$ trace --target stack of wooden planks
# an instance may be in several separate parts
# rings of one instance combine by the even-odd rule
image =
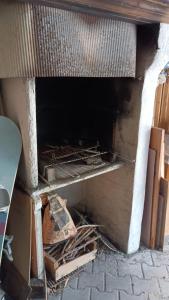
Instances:
[[[164,167],[165,149],[165,130],[161,128],[153,127],[151,131],[150,145],[149,152],[147,173],[147,177],[145,198],[145,202],[143,218],[142,229],[142,242],[148,247],[152,249],[163,249],[165,245],[165,240],[169,233],[169,178],[166,178],[165,173]]]
[[[156,90],[155,106],[154,115],[154,126],[156,127],[165,129],[166,133],[169,133],[169,76],[166,77],[166,82],[163,84],[158,85],[157,89]],[[166,72],[169,73],[169,71]]]
[[[165,72],[166,78],[166,82],[158,86],[156,92],[155,104],[154,117],[154,126],[151,131],[150,145],[149,152],[147,173],[147,177],[145,198],[145,202],[143,218],[142,229],[142,240],[147,247],[159,249],[163,249],[167,240],[169,240],[169,206],[168,202],[169,194],[169,69],[166,69]]]

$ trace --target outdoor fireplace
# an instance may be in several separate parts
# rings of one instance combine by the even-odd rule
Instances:
[[[23,149],[18,176],[18,183],[30,196],[34,200],[35,212],[36,242],[38,243],[38,276],[42,276],[43,268],[43,262],[41,228],[41,200],[39,196],[56,190],[60,196],[68,199],[67,207],[77,207],[89,215],[94,222],[104,225],[103,231],[119,248],[127,253],[132,253],[138,250],[140,241],[141,225],[144,202],[145,180],[150,129],[152,122],[154,97],[159,73],[168,60],[168,44],[162,40],[164,35],[169,41],[169,32],[168,25],[162,24],[138,25],[103,16],[97,16],[27,4],[0,3],[2,14],[0,19],[5,29],[0,35],[3,46],[0,50],[0,73],[1,81],[2,113],[15,121],[21,129],[23,144]],[[13,47],[9,47],[6,38],[7,32],[11,37],[10,41]],[[22,30],[16,32],[19,23]],[[5,21],[10,18],[10,22]]]

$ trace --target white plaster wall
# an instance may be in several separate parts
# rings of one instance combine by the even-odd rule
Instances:
[[[86,186],[86,209],[91,217],[96,223],[104,225],[103,231],[122,251],[127,252],[128,239],[132,204],[133,188],[135,164],[131,163],[127,163],[126,165],[118,170],[99,176],[87,181]],[[117,122],[115,130],[115,151],[116,151],[129,160],[135,160],[136,156],[138,132],[141,100],[140,102],[143,83],[141,80],[134,79],[129,82],[131,93],[131,97],[126,109],[127,111]]]
[[[4,79],[1,81],[2,93],[2,99],[4,114],[13,120],[19,127],[21,132],[23,145],[23,149],[18,174],[23,186],[30,189],[38,187],[38,174],[37,151],[37,145],[36,122],[36,114],[35,91],[35,79]]]
[[[158,49],[151,65],[146,72],[144,82],[141,100],[141,111],[139,127],[138,141],[135,172],[134,180],[131,216],[129,232],[129,237],[127,251],[128,253],[132,253],[138,250],[140,242],[141,228],[142,218],[144,205],[145,187],[147,166],[148,152],[151,126],[152,126],[154,106],[155,94],[156,89],[158,80],[158,75],[165,65],[169,60],[169,25],[165,24],[161,24],[160,29],[158,43]]]
[[[57,190],[57,193],[62,197],[67,200],[67,206],[70,207],[80,207],[81,211],[82,210],[85,208],[85,198],[86,186],[86,181],[77,183],[61,188]]]

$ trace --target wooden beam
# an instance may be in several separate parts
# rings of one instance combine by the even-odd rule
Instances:
[[[150,148],[155,150],[156,152],[155,174],[154,179],[154,186],[153,195],[152,210],[151,227],[150,246],[153,250],[155,248],[156,236],[157,225],[158,209],[159,198],[160,182],[161,177],[164,177],[164,140],[165,130],[160,128],[153,127],[151,131],[150,146]]]
[[[169,0],[140,0],[142,1],[134,0],[106,0],[102,1],[98,0],[17,0],[22,2],[31,3],[60,8],[65,9],[80,11],[88,13],[97,13],[110,15],[115,16],[136,22],[151,23],[157,23],[161,22],[165,23],[169,23]]]
[[[153,202],[153,193],[154,181],[155,169],[156,151],[152,149],[149,149],[148,163],[147,172],[146,187],[145,198],[144,209],[142,225],[142,230],[141,239],[145,246],[149,248],[150,247],[150,243],[151,235],[150,237],[151,231],[151,218]]]

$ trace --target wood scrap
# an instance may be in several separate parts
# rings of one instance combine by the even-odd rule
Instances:
[[[159,195],[159,200],[158,211],[157,226],[156,241],[156,249],[160,249],[161,247],[162,234],[163,222],[164,207],[164,203],[165,201],[163,196]]]
[[[11,262],[4,256],[2,260],[2,265],[1,269],[2,275],[1,277],[2,281],[2,287],[7,294],[12,298],[10,299],[19,300],[28,300],[31,293],[31,288],[28,283],[21,274],[16,267],[13,262]]]
[[[163,200],[162,212],[161,221],[161,226],[160,237],[158,247],[161,249],[163,249],[164,245],[165,235],[167,232],[167,227],[168,223],[166,221],[167,215],[169,211],[169,181],[163,178],[161,178],[160,183],[160,195],[162,196]]]
[[[142,228],[141,239],[145,246],[149,248],[150,247],[150,243],[151,225],[151,219],[152,209],[153,193],[154,181],[155,169],[155,165],[156,151],[152,149],[149,149],[148,162],[147,172],[146,187],[145,194],[144,211],[143,215]]]
[[[94,243],[90,243],[90,247],[88,248],[88,252],[85,253],[74,259],[73,260],[63,264],[58,267],[58,264],[56,260],[45,252],[44,255],[46,267],[49,272],[54,280],[57,281],[71,273],[76,270],[80,268],[80,267],[94,259],[95,259],[97,251],[96,244]]]
[[[150,242],[150,246],[153,250],[155,248],[156,238],[157,225],[158,207],[158,203],[160,184],[160,178],[165,176],[164,175],[164,140],[165,130],[160,128],[153,127],[151,131],[150,146],[150,148],[154,149],[156,152],[156,158],[155,171],[154,182],[153,195],[152,208],[151,227]]]
[[[66,276],[82,266],[95,258],[97,250],[97,245],[96,241],[101,237],[95,232],[98,225],[90,224],[84,224],[77,227],[77,233],[74,237],[70,238],[70,237],[65,241],[56,244],[49,247],[45,247],[44,253],[45,265],[47,270],[50,274],[53,280],[60,280],[64,276]]]

